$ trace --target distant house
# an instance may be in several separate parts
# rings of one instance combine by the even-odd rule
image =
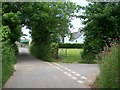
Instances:
[[[83,36],[83,33],[80,33],[80,30],[78,30],[77,32],[70,32],[71,33],[71,37],[70,36],[67,36],[64,38],[64,43],[83,43],[84,42],[84,36]],[[71,39],[70,39],[71,38]]]
[[[84,41],[84,39],[83,35],[78,38],[73,40],[70,40],[70,37],[66,36],[64,39],[64,43],[83,43]]]

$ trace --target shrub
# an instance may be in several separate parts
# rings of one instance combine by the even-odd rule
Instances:
[[[15,55],[18,55],[19,50],[18,52],[18,46],[16,44],[12,44],[11,46],[15,53]]]
[[[1,49],[2,53],[2,85],[6,84],[5,83],[9,78],[12,74],[14,70],[14,65],[16,62],[15,50],[13,49],[11,44],[10,43],[10,38],[9,40],[11,32],[8,26],[1,26],[0,29],[0,34],[2,35],[2,39],[0,41],[2,45]]]
[[[2,40],[0,41],[10,41],[10,36],[11,32],[8,26],[2,26],[1,25],[0,30],[2,36]]]
[[[58,59],[58,44],[53,42],[50,44],[50,53],[51,57],[56,58],[54,59]]]
[[[117,46],[115,47],[116,46],[112,47],[112,51],[105,56],[102,60],[102,62],[100,66],[100,74],[98,78],[97,84],[98,88],[118,88],[118,83],[119,85],[118,80],[118,47],[120,48],[120,46]]]
[[[49,49],[47,45],[45,44],[39,44],[41,45],[35,44],[33,41],[30,45],[30,46],[29,50],[31,54],[37,58],[42,60],[49,61],[50,57],[49,53]]]
[[[4,26],[8,26],[10,29],[11,33],[10,34],[10,38],[9,36],[10,41],[12,44],[19,40],[20,37],[22,33],[21,32],[21,21],[19,16],[20,14],[20,12],[15,13],[11,12],[7,13],[4,13],[2,16],[2,23]]]
[[[74,43],[76,44],[65,43],[61,44],[63,43],[59,44],[59,48],[82,48],[83,46],[83,44]]]
[[[82,61],[83,63],[87,63],[90,64],[95,63],[95,57],[94,59],[95,55],[96,54],[91,53],[87,53],[83,52],[81,53]]]
[[[14,70],[14,65],[16,62],[16,58],[15,53],[11,46],[10,46],[8,42],[2,42],[2,82],[3,86],[5,83],[9,78],[12,74]]]
[[[2,34],[2,42],[6,42],[7,41],[9,45],[10,43],[12,47],[15,51],[16,56],[18,53],[18,47],[15,43],[11,43],[10,36],[11,32],[9,27],[7,26],[2,26],[1,28],[0,26],[0,30]]]

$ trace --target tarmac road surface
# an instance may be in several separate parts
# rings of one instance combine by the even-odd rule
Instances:
[[[13,75],[6,83],[4,87],[5,88],[90,88],[90,86],[89,86],[95,79],[99,72],[99,68],[97,64],[73,64],[61,63],[47,62],[39,60],[35,58],[29,54],[28,49],[19,47],[19,51],[18,60],[16,65],[15,66],[15,70],[16,70]]]

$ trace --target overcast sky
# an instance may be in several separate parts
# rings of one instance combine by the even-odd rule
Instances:
[[[74,18],[74,20],[72,20],[73,28],[69,30],[71,30],[71,32],[75,32],[79,30],[78,29],[81,27],[84,27],[84,25],[83,25],[81,20],[77,18]],[[73,2],[81,6],[85,6],[89,4],[88,3],[86,0],[71,0],[71,2]]]

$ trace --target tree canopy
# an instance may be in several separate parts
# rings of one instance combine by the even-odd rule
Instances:
[[[19,28],[22,24],[22,26],[28,26],[26,27],[33,31],[31,33],[32,35],[32,44],[34,44],[31,48],[31,53],[34,52],[34,53],[41,52],[40,49],[41,48],[44,48],[44,55],[41,56],[49,55],[50,44],[53,42],[57,42],[57,44],[60,40],[60,38],[65,36],[65,34],[68,34],[69,28],[72,27],[71,23],[70,23],[72,19],[75,15],[75,13],[79,10],[79,6],[74,3],[70,2],[39,2],[41,3],[33,2],[29,3],[23,2],[13,3],[9,3],[5,2],[7,3],[3,3],[3,18],[2,16],[3,21],[3,25],[5,26],[9,26],[9,27],[11,31],[11,39],[13,42],[17,41],[20,36]],[[41,55],[39,54],[35,57],[39,56],[40,59]],[[34,46],[40,46],[36,48],[36,47]],[[34,49],[35,47],[36,49],[35,48],[35,52]]]
[[[96,54],[97,54],[101,51],[102,51],[104,46],[108,46],[108,47],[112,46],[110,44],[114,41],[119,41],[120,37],[120,15],[119,11],[120,3],[116,3],[112,2],[111,3],[105,2],[100,3],[96,2],[98,3],[90,3],[88,6],[84,7],[85,12],[84,13],[82,16],[79,16],[83,19],[84,19],[83,23],[85,26],[83,30],[85,37],[84,47],[83,58],[88,60],[89,63],[89,59],[90,60],[94,61]],[[85,56],[89,55],[88,56],[88,57]]]

